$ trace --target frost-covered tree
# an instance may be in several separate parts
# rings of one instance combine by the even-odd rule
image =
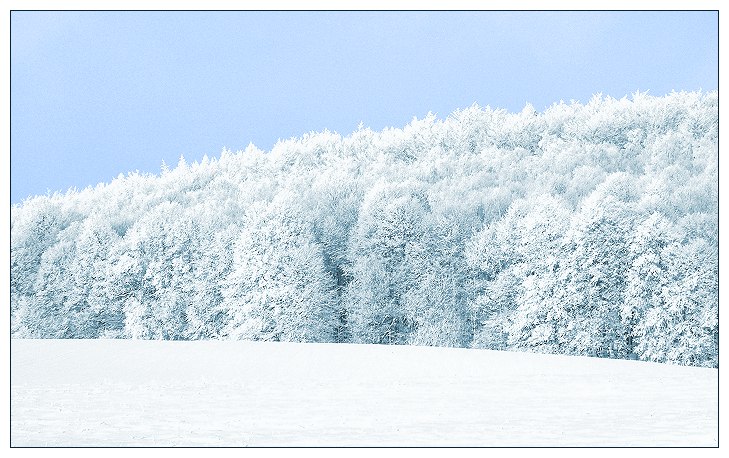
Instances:
[[[58,197],[40,196],[25,200],[22,207],[13,207],[11,212],[10,277],[10,293],[11,327],[14,334],[26,336],[39,336],[36,332],[38,326],[44,326],[38,321],[41,315],[35,297],[39,286],[38,279],[38,272],[41,266],[43,254],[57,243],[57,234],[69,224],[68,218],[62,208],[62,203]]]
[[[639,354],[644,353],[645,349],[642,340],[644,330],[642,326],[647,310],[663,307],[662,291],[668,280],[667,271],[668,267],[667,260],[663,258],[665,248],[670,245],[680,243],[682,236],[671,222],[660,213],[655,212],[635,228],[630,237],[630,243],[629,247],[632,260],[632,264],[626,274],[626,283],[625,296],[621,310],[622,320],[627,329],[628,335],[627,345],[631,353]]]
[[[554,283],[555,269],[563,256],[560,250],[561,239],[569,223],[570,211],[561,200],[549,195],[536,195],[514,202],[502,219],[483,228],[470,241],[466,254],[469,264],[476,270],[474,296],[471,308],[475,322],[473,346],[493,349],[524,348],[555,351],[557,347],[552,342],[555,333],[554,326],[545,316],[553,316],[552,308],[559,308],[560,301],[552,301],[552,287],[546,289],[546,285]]]
[[[638,357],[647,360],[714,367],[718,364],[717,356],[718,334],[718,253],[705,239],[695,238],[688,241],[680,231],[660,214],[654,213],[640,225],[634,233],[631,250],[636,256],[628,275],[628,284],[622,318],[631,326],[633,343]]]
[[[518,261],[513,245],[509,243],[511,223],[507,217],[488,225],[478,232],[469,240],[464,253],[469,266],[474,273],[471,281],[468,285],[470,294],[469,309],[473,347],[501,350],[507,348],[508,330],[512,315],[516,308],[516,297],[522,289],[521,265]]]
[[[352,173],[347,169],[354,166],[352,161],[338,160],[339,166],[316,177],[310,187],[300,192],[296,205],[302,213],[306,213],[311,223],[312,235],[321,248],[325,269],[334,280],[337,298],[336,319],[334,338],[335,342],[348,342],[351,338],[348,313],[343,297],[351,278],[348,274],[348,259],[347,255],[350,233],[357,221],[359,206],[363,193],[358,182],[352,180]]]
[[[593,356],[622,358],[629,355],[628,334],[620,315],[626,284],[626,273],[630,265],[630,257],[628,249],[628,235],[631,230],[633,216],[629,206],[612,195],[602,196],[596,191],[573,218],[566,240],[566,256],[562,276],[567,281],[562,285],[564,305],[570,322],[565,333],[566,344],[564,350],[568,353]]]
[[[106,285],[109,250],[119,237],[104,221],[90,217],[83,221],[75,222],[57,234],[57,242],[43,252],[37,274],[33,295],[21,301],[24,309],[18,316],[21,320],[17,323],[24,328],[23,335],[30,337],[54,338],[96,338],[102,336],[118,336],[123,328],[123,317],[121,311],[108,297]]]
[[[129,292],[135,298],[126,302],[128,325],[133,336],[139,338],[180,340],[185,338],[187,326],[187,310],[190,304],[192,283],[190,278],[191,264],[194,256],[193,243],[196,228],[189,219],[185,218],[183,209],[179,204],[166,202],[161,204],[134,225],[125,236],[125,242],[130,244],[131,272],[137,272],[140,277],[136,278],[132,284],[135,290]]]
[[[421,222],[422,233],[406,246],[405,259],[410,287],[402,297],[402,308],[412,328],[407,343],[421,345],[454,346],[458,347],[467,346],[472,339],[469,323],[469,314],[465,286],[467,269],[463,255],[463,236],[457,223],[442,215],[427,213]]]
[[[80,326],[73,334],[78,338],[111,337],[119,337],[123,333],[124,325],[124,317],[121,305],[110,296],[109,271],[112,259],[111,250],[120,240],[119,236],[105,220],[97,217],[91,217],[84,220],[76,240],[75,256],[73,260],[72,270],[74,301],[81,316],[73,320]]]
[[[192,278],[191,295],[186,312],[187,324],[185,338],[193,339],[220,338],[223,334],[223,330],[227,322],[227,314],[222,305],[224,299],[225,279],[231,272],[233,264],[233,250],[234,242],[240,231],[235,225],[229,225],[222,228],[209,225],[210,220],[217,220],[204,209],[200,209],[193,220],[197,227],[196,255],[192,261],[191,268]]]
[[[680,364],[713,367],[718,367],[718,300],[719,296],[718,273],[718,249],[702,239],[694,239],[682,245],[668,248],[669,270],[671,281],[663,292],[666,297],[666,308],[659,316],[651,317],[656,321],[645,326],[647,336],[652,328],[665,336],[663,349],[658,345],[653,354],[665,352],[665,361]]]
[[[43,252],[37,272],[35,284],[35,293],[30,301],[23,303],[31,309],[23,312],[21,326],[25,329],[24,334],[30,337],[51,338],[69,338],[74,337],[74,328],[80,324],[74,320],[78,318],[83,306],[80,302],[84,299],[74,291],[74,279],[71,271],[75,254],[75,239],[79,230],[80,223],[75,223],[58,234],[58,241]]]
[[[516,264],[522,284],[519,294],[515,297],[515,310],[508,328],[509,346],[553,353],[566,351],[565,340],[571,317],[565,311],[566,299],[563,288],[567,254],[562,237],[568,229],[570,220],[570,211],[562,200],[546,195],[519,202],[510,214],[515,216],[515,232]]]
[[[332,341],[335,325],[336,295],[334,289],[334,280],[325,269],[321,248],[313,239],[310,227],[292,205],[288,195],[278,197],[267,209],[262,204],[253,208],[244,228],[234,246],[232,269],[226,280],[221,307],[228,316],[225,326],[221,332],[224,336],[236,339],[277,341],[320,342]]]
[[[423,232],[423,218],[427,210],[424,196],[417,192],[417,183],[408,182],[397,186],[379,181],[366,195],[350,241],[349,255],[352,281],[348,287],[345,300],[354,341],[365,343],[406,343],[415,325],[413,317],[404,307],[404,298],[413,286],[413,271],[408,256],[418,238]]]

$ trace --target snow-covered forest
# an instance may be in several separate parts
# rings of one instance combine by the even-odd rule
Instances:
[[[188,165],[182,158],[175,169],[163,165],[160,175],[131,173],[89,189],[29,198],[11,209],[11,313],[13,338],[235,339],[274,341],[380,343],[485,348],[646,360],[716,368],[718,342],[718,93],[681,92],[659,97],[638,93],[620,100],[596,96],[586,104],[561,102],[540,113],[528,105],[521,113],[472,106],[441,120],[432,115],[401,128],[377,132],[362,127],[347,137],[325,131],[277,143],[268,153],[254,147]]]

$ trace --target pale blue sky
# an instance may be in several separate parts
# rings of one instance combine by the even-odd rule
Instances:
[[[11,203],[17,203],[29,195],[108,182],[123,171],[159,172],[163,160],[174,166],[182,153],[189,162],[207,156],[218,156],[223,146],[237,151],[251,142],[268,151],[277,140],[327,128],[347,136],[361,122],[377,131],[388,126],[400,127],[432,110],[440,118],[474,103],[518,111],[529,101],[539,111],[560,100],[586,101],[596,92],[619,98],[638,90],[661,96],[673,90],[718,89],[718,17],[716,12],[12,12],[11,19]]]

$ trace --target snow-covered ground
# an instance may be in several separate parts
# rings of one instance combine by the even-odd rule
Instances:
[[[629,361],[464,349],[394,346],[197,341],[189,342],[110,340],[11,340],[11,446],[19,446],[435,446],[716,446],[718,437],[718,370]]]

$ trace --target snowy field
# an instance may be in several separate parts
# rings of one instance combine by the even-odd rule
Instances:
[[[631,361],[462,349],[394,346],[197,341],[189,342],[112,340],[11,340],[11,446],[717,446],[718,370]]]

